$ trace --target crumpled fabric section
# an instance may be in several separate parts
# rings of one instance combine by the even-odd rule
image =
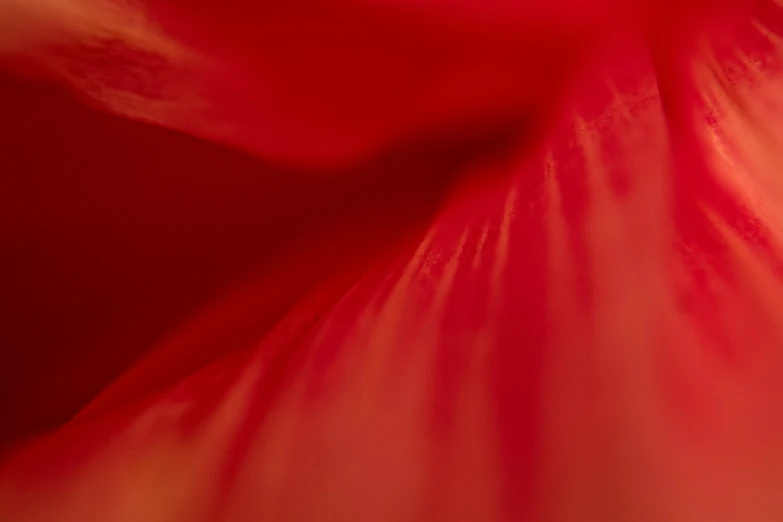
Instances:
[[[10,295],[26,298],[16,323],[55,332],[30,352],[57,362],[15,363],[29,371],[13,412],[40,430],[7,446],[0,470],[0,520],[29,521],[438,521],[779,521],[783,515],[783,424],[777,415],[783,360],[781,242],[783,77],[783,11],[775,1],[616,4],[611,1],[508,2],[305,0],[275,6],[194,2],[5,2],[0,57],[5,66],[2,132],[8,169],[3,206],[19,282]]]

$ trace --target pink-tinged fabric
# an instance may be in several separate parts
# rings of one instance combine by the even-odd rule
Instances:
[[[279,3],[194,1],[0,0],[1,224],[8,252],[2,262],[9,322],[2,352],[5,450],[0,469],[0,520],[84,522],[299,521],[774,522],[783,519],[783,314],[783,10],[773,1],[640,2],[630,7],[619,1],[300,0]]]

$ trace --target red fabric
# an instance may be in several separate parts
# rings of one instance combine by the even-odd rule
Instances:
[[[184,1],[0,0],[0,119],[4,310],[2,433],[5,449],[0,471],[0,521],[461,520],[779,521],[783,428],[777,414],[781,393],[781,132],[783,12],[772,0],[621,3],[616,1],[299,0],[281,3]]]

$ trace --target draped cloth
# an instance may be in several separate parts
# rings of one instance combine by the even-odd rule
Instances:
[[[2,341],[3,449],[0,465],[0,521],[124,522],[301,521],[773,522],[783,519],[783,215],[783,10],[775,0],[702,0],[625,3],[616,0],[291,0],[284,2],[184,0],[0,0],[0,192],[8,327]]]

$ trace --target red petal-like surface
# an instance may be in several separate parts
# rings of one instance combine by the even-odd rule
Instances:
[[[7,407],[16,438],[35,429],[49,432],[9,448],[0,471],[0,521],[63,521],[382,521],[779,521],[783,427],[776,413],[781,390],[781,210],[782,12],[770,1],[643,5],[632,10],[609,2],[488,3],[317,1],[251,8],[234,1],[217,11],[210,2],[149,4],[24,4],[5,0],[18,22],[0,47],[10,71],[2,86],[4,158],[12,174],[3,178],[14,320],[8,351],[10,392],[20,397]],[[55,81],[105,112],[86,107],[30,75]]]

